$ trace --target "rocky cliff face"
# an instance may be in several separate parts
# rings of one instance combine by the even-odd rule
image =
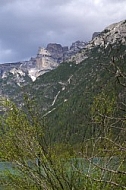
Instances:
[[[100,34],[100,32],[94,32],[92,36],[92,40]]]
[[[97,47],[106,49],[109,45],[113,45],[118,43],[119,44],[125,45],[126,43],[126,20],[125,20],[118,23],[113,24],[105,28],[103,31],[96,35],[95,33],[93,40],[90,41],[80,52],[75,54],[68,59],[68,61],[75,61],[77,64],[84,60],[88,58],[88,56],[87,51],[92,50],[95,46],[95,48]],[[100,52],[100,49],[99,50]]]
[[[77,41],[71,44],[73,45],[70,46],[70,50],[75,52],[79,51],[79,50],[84,48],[86,44],[86,42],[80,41],[79,40]]]
[[[126,42],[126,20],[125,20],[123,21],[122,21],[118,23],[113,24],[107,27],[101,32],[99,36],[95,37],[91,43],[89,43],[89,46],[92,46],[92,44],[97,45],[95,46],[101,45],[99,46],[104,46],[104,44],[107,48],[108,44],[113,44],[117,42],[118,41],[120,41],[120,43],[125,44]]]
[[[68,46],[63,46],[60,44],[53,43],[49,43],[46,48],[39,47],[38,51],[37,56],[33,58],[33,57],[28,61],[26,61],[15,63],[1,64],[0,67],[0,76],[1,78],[5,78],[11,73],[14,75],[24,76],[28,75],[33,81],[35,81],[37,77],[51,70],[56,68],[61,62],[65,61],[75,54],[81,49],[85,46],[85,42],[78,41],[74,43],[72,43],[69,50]],[[22,78],[18,77],[17,81],[21,86],[22,81],[25,81]]]
[[[68,46],[64,46],[64,47],[59,44],[53,43],[48,44],[46,50],[48,50],[48,51],[53,59],[58,63],[60,63],[67,60],[68,59],[73,55],[77,53],[78,51],[79,53],[79,50],[84,48],[86,44],[85,42],[81,41],[77,41],[73,43],[72,44],[70,47],[70,49]]]
[[[59,63],[63,61],[64,48],[59,44],[53,43],[49,43],[46,48],[47,49],[51,56],[55,61],[55,62]]]

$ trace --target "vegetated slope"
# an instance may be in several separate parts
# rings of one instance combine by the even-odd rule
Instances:
[[[116,103],[115,107],[116,111],[114,114],[122,115],[122,111],[117,109],[117,106],[120,106],[118,102],[125,101],[125,97],[126,93],[124,85],[120,85],[126,82],[124,76],[126,69],[126,46],[114,43],[113,45],[110,45],[106,48],[98,46],[88,50],[87,51],[88,58],[81,62],[82,63],[76,64],[75,62],[63,63],[56,69],[44,75],[39,77],[30,88],[30,95],[36,99],[40,111],[41,109],[42,116],[46,117],[47,132],[49,136],[50,140],[58,142],[68,141],[74,143],[82,142],[84,137],[88,138],[88,137],[92,135],[92,126],[91,111],[93,103],[96,97],[103,93],[109,98],[111,103],[111,99],[115,98]]]

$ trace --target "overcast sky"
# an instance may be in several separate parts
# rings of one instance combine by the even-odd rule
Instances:
[[[126,19],[126,0],[0,0],[0,63],[20,61],[23,60],[28,60],[31,56],[35,56],[38,50],[38,46],[46,47],[48,43],[58,43],[70,46],[72,42],[78,40],[87,41],[91,40],[93,32],[97,31],[101,31],[110,24],[121,21]]]

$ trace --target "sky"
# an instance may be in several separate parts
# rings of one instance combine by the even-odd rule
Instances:
[[[48,43],[59,43],[64,46],[70,46],[74,42],[78,40],[84,41],[86,42],[90,41],[94,32],[99,32],[109,25],[126,19],[126,0],[0,0],[0,63],[15,62],[26,60],[30,60],[30,57],[35,57],[37,53],[39,47],[46,47]]]

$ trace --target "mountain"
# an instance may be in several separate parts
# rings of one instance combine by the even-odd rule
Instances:
[[[92,123],[92,111],[97,104],[94,102],[99,100],[99,105],[106,105],[106,103],[111,106],[107,112],[112,112],[113,98],[116,102],[116,110],[114,114],[121,117],[123,113],[125,102],[126,92],[125,87],[126,81],[126,20],[125,20],[107,27],[95,37],[87,44],[78,42],[71,44],[73,45],[69,49],[58,44],[49,44],[46,49],[40,48],[36,58],[32,58],[30,64],[26,62],[18,63],[20,67],[9,64],[9,69],[4,65],[2,65],[4,72],[1,68],[2,77],[0,82],[2,87],[1,94],[11,97],[15,101],[23,105],[22,98],[24,94],[27,94],[30,99],[35,101],[37,105],[35,109],[38,110],[40,117],[46,117],[46,135],[50,137],[53,142],[61,142],[63,139],[72,143],[73,145],[83,141],[84,136],[88,137],[92,134],[92,130],[97,130]],[[19,86],[17,80],[18,76],[20,76],[20,84],[25,80],[25,85]],[[34,75],[36,80],[31,80]],[[118,129],[114,133],[120,132]],[[100,107],[101,111],[104,108]]]
[[[18,94],[17,96],[17,92],[20,91],[21,87],[22,87],[36,80],[37,77],[58,67],[60,63],[68,59],[75,54],[86,45],[86,43],[81,41],[75,41],[69,48],[66,46],[64,47],[59,44],[53,43],[48,44],[46,48],[39,47],[36,57],[31,57],[30,61],[25,61],[13,63],[10,63],[0,64],[0,83],[1,87],[0,90],[0,94],[1,96],[12,97],[15,99],[19,99],[16,97],[20,95]]]
[[[23,76],[28,75],[33,81],[36,80],[37,77],[51,70],[56,68],[61,62],[65,61],[75,54],[86,45],[86,43],[82,41],[77,41],[71,44],[70,49],[69,50],[68,46],[62,47],[62,45],[54,43],[52,43],[48,44],[46,48],[39,47],[38,51],[37,56],[33,58],[33,57],[28,61],[24,61],[15,63],[11,63],[1,64],[0,67],[0,77],[3,78],[7,77],[8,74],[11,73],[14,75],[18,75],[18,85],[21,85],[22,79],[22,77],[20,81],[19,77],[20,75]]]
[[[93,38],[93,40],[88,43],[81,51],[70,58],[69,61],[76,61],[76,63],[79,63],[88,57],[87,52],[89,50],[93,49],[97,47],[99,47],[99,52],[101,47],[102,48],[107,49],[107,48],[109,45],[120,44],[125,45],[126,37],[126,22],[125,20],[118,23],[113,24],[107,27],[101,32]]]

